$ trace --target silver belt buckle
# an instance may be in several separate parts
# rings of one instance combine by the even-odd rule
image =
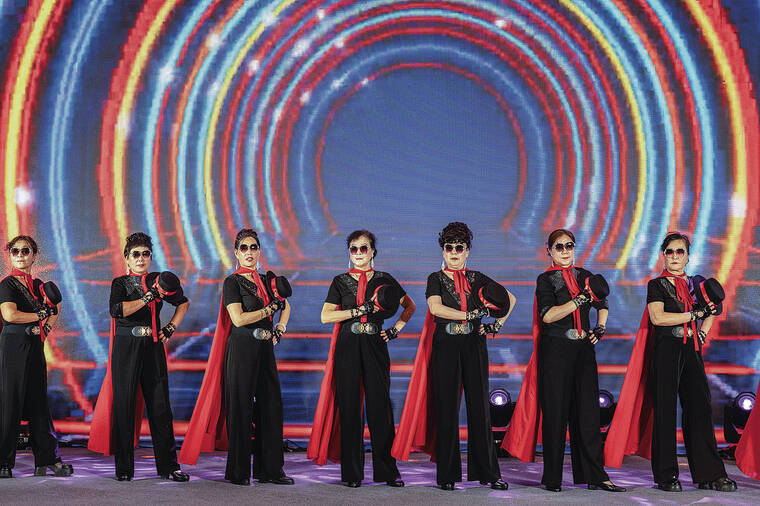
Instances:
[[[451,322],[446,325],[445,329],[448,334],[453,335],[461,335],[468,334],[472,332],[472,326],[470,322],[460,323]]]
[[[136,337],[147,337],[152,335],[152,331],[151,327],[145,326],[136,326],[131,328],[131,334]]]
[[[672,327],[672,333],[675,337],[682,338],[684,337],[684,330],[682,326]],[[688,328],[687,337],[693,337],[693,330],[690,328]]]
[[[376,324],[371,322],[354,322],[351,326],[351,332],[355,334],[373,334],[377,333],[378,329]]]
[[[32,326],[26,327],[26,333],[29,335],[39,336],[40,334],[40,330],[39,326],[35,324],[36,325]]]
[[[583,330],[579,333],[577,329],[573,328],[566,331],[565,332],[565,337],[568,339],[573,340],[577,340],[584,339],[587,335],[586,331],[584,330]]]
[[[272,335],[272,331],[266,329],[258,328],[254,328],[252,334],[253,332],[253,337],[258,340],[266,340],[271,339]]]

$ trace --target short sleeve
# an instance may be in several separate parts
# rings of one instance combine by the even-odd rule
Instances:
[[[109,302],[109,310],[112,318],[123,318],[123,302],[126,298],[126,291],[123,280],[122,278],[116,278],[112,280]]]
[[[556,296],[547,275],[542,274],[537,277],[536,294],[537,307],[538,309],[539,315],[543,320],[543,317],[550,309],[556,305]]]
[[[240,292],[240,288],[238,282],[234,278],[234,276],[230,276],[225,279],[223,286],[223,291],[222,302],[225,307],[231,304],[236,303],[242,303],[242,297]]]
[[[9,302],[15,302],[13,295],[13,291],[10,285],[9,278],[4,278],[0,284],[0,303]]]
[[[441,297],[442,293],[442,288],[438,271],[434,272],[428,277],[426,291],[425,295],[426,299],[436,295]]]
[[[339,306],[341,303],[341,296],[338,285],[338,280],[336,276],[333,280],[328,290],[328,293],[325,302]]]
[[[398,291],[400,294],[400,299],[403,299],[406,294],[406,292],[402,286],[400,284],[394,277],[390,276],[390,278]]]
[[[665,294],[658,278],[656,278],[649,281],[647,287],[647,304],[654,302],[665,302],[666,298]]]

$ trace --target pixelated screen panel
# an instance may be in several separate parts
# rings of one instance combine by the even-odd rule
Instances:
[[[688,273],[718,277],[729,294],[705,357],[718,422],[722,403],[741,391],[757,389],[760,367],[760,237],[758,233],[758,131],[759,7],[743,1],[568,0],[352,1],[143,1],[32,0],[0,2],[0,63],[3,95],[0,111],[0,162],[3,171],[0,216],[5,238],[28,232],[40,242],[37,276],[57,281],[64,295],[63,315],[47,346],[51,408],[61,430],[85,430],[104,375],[108,349],[110,279],[124,273],[123,241],[128,232],[143,231],[154,237],[153,270],[173,270],[181,277],[192,308],[167,348],[174,419],[189,420],[201,381],[217,317],[222,281],[234,268],[233,241],[238,228],[255,227],[263,240],[263,267],[288,276],[294,288],[288,335],[277,348],[288,434],[304,434],[313,416],[331,331],[318,318],[331,278],[349,267],[344,237],[353,229],[368,228],[378,236],[376,268],[394,274],[419,308],[399,340],[391,343],[393,408],[398,422],[425,310],[425,280],[442,262],[436,235],[448,221],[466,221],[476,234],[468,266],[499,280],[517,296],[518,304],[498,339],[489,340],[492,387],[505,387],[515,399],[532,347],[530,335],[535,278],[548,265],[544,243],[549,231],[562,225],[576,232],[578,264],[605,275],[611,284],[609,336],[596,347],[601,386],[617,396],[645,301],[646,281],[660,271],[659,243],[668,230],[683,230],[693,237]]]

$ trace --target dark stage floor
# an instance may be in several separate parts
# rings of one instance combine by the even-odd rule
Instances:
[[[19,454],[14,472],[14,479],[0,481],[0,504],[173,504],[351,504],[393,505],[398,504],[473,504],[501,502],[527,504],[540,504],[559,501],[569,504],[685,504],[698,503],[760,505],[760,483],[743,476],[733,464],[727,464],[728,474],[738,482],[739,492],[724,493],[697,490],[691,483],[685,458],[680,458],[682,470],[681,478],[685,491],[681,493],[664,493],[653,488],[648,461],[637,457],[626,459],[623,470],[609,469],[613,481],[629,488],[629,492],[619,495],[570,485],[571,475],[568,455],[566,459],[564,492],[557,494],[538,488],[542,467],[541,463],[523,464],[514,459],[500,459],[502,475],[510,484],[509,491],[495,491],[472,482],[464,482],[455,492],[446,492],[434,487],[435,469],[423,454],[414,454],[412,461],[398,463],[407,486],[401,490],[365,481],[360,489],[350,489],[340,485],[339,467],[332,464],[319,468],[307,460],[303,452],[286,454],[285,471],[297,481],[293,487],[256,483],[249,487],[231,485],[223,480],[226,455],[223,451],[202,456],[197,467],[185,466],[192,480],[184,485],[156,478],[151,449],[137,449],[135,481],[119,483],[113,479],[113,460],[80,448],[66,448],[62,450],[65,462],[75,465],[75,476],[69,478],[33,477],[33,457],[27,453]],[[371,477],[371,456],[367,454],[367,475]]]

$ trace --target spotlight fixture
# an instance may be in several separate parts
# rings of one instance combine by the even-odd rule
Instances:
[[[755,394],[751,392],[741,392],[729,403],[724,406],[724,434],[726,442],[732,444],[738,443],[740,435],[737,429],[744,429],[755,402]]]
[[[490,391],[489,398],[489,404],[492,427],[492,432],[493,440],[498,449],[505,435],[506,427],[509,423],[513,414],[515,405],[508,391],[501,388],[497,388]]]
[[[608,391],[603,389],[599,391],[599,398],[598,396],[600,411],[600,428],[604,428],[609,426],[612,420],[617,404],[614,400],[614,396]]]

